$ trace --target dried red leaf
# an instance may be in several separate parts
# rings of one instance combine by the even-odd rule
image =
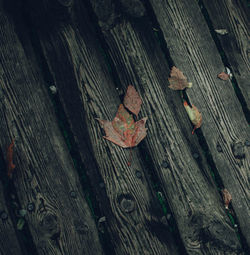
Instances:
[[[126,95],[125,95],[123,103],[126,108],[130,111],[136,115],[137,118],[139,112],[141,108],[142,101],[138,93],[132,85],[129,85],[127,89]]]
[[[182,90],[186,88],[190,88],[192,87],[192,83],[188,82],[187,83],[187,79],[184,75],[179,69],[174,66],[173,66],[170,73],[170,78],[168,78],[170,84],[169,88],[175,90]]]
[[[226,189],[222,189],[224,190],[221,190],[223,197],[224,204],[226,209],[228,209],[229,203],[231,202],[232,198],[232,197],[228,190]]]
[[[15,166],[13,163],[13,153],[14,143],[14,139],[13,139],[7,150],[7,157],[6,155],[7,163],[7,174],[9,178],[12,178],[12,176]]]
[[[112,122],[105,120],[97,119],[101,124],[103,127],[105,131],[106,136],[104,136],[104,138],[122,147],[123,148],[129,148],[137,146],[145,137],[146,135],[147,128],[145,128],[145,124],[147,119],[147,117],[144,118],[136,122],[134,120],[132,115],[128,113],[128,112],[121,103],[116,114],[116,115]]]
[[[218,77],[218,78],[222,80],[229,80],[230,79],[230,75],[224,72],[222,72],[216,76]]]
[[[198,107],[195,107],[192,103],[192,107],[191,108],[185,100],[184,103],[183,103],[186,110],[191,121],[194,126],[194,130],[193,128],[192,134],[194,134],[194,131],[201,126],[202,122],[202,115],[197,108]]]

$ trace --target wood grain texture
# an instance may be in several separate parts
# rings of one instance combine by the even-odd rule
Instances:
[[[161,214],[155,215],[152,211],[159,210],[156,198],[148,184],[144,172],[142,161],[136,148],[132,150],[132,166],[128,167],[129,155],[129,150],[125,150],[104,139],[102,129],[96,117],[110,120],[115,116],[120,100],[117,92],[100,53],[96,37],[92,34],[90,22],[87,18],[87,13],[77,5],[74,15],[76,22],[81,23],[81,27],[79,28],[70,24],[60,23],[54,28],[39,33],[40,40],[48,63],[55,80],[67,117],[71,124],[72,131],[76,139],[82,159],[98,195],[101,207],[107,222],[107,228],[116,254],[149,254],[178,254],[177,247],[168,229],[160,222]],[[105,189],[98,190],[99,185],[97,176],[104,181]],[[138,173],[142,176],[139,178],[135,177]],[[41,10],[31,9],[36,12]],[[81,21],[76,18],[80,17]]]
[[[6,205],[6,200],[5,202],[3,191],[3,186],[1,182],[0,185],[0,254],[3,255],[23,255],[22,250],[18,241],[18,239],[16,235],[14,225],[9,214],[8,209]]]
[[[133,84],[143,99],[142,110],[138,117],[147,116],[148,134],[144,142],[153,160],[154,170],[162,184],[163,188],[175,217],[186,251],[190,254],[238,254],[241,249],[234,230],[229,226],[229,221],[224,211],[209,175],[206,161],[203,156],[196,137],[191,135],[191,128],[178,93],[170,90],[167,86],[167,78],[169,74],[169,70],[153,34],[152,30],[146,20],[134,21],[133,25],[119,13],[111,15],[120,17],[119,21],[108,30],[106,26],[99,22],[103,31],[114,64],[124,91],[128,84]],[[198,163],[193,156],[194,152],[199,154]],[[230,241],[225,241],[230,235]],[[220,237],[216,231],[222,233]]]
[[[214,29],[225,29],[229,32],[226,36],[218,35],[217,36],[220,42],[231,67],[233,74],[237,81],[239,87],[241,91],[246,103],[249,111],[250,109],[250,87],[249,83],[250,77],[250,56],[249,58],[250,46],[249,13],[246,11],[249,9],[244,1],[236,0],[211,0],[213,1],[203,0],[204,6],[208,12],[210,18]]]
[[[1,148],[6,148],[14,136],[15,140],[14,162],[16,166],[13,176],[14,183],[22,208],[26,208],[31,202],[34,208],[27,213],[27,222],[35,244],[38,254],[54,255],[69,254],[103,254],[95,224],[81,188],[72,160],[58,126],[55,114],[42,78],[34,61],[30,65],[20,42],[15,32],[16,27],[12,24],[12,20],[1,11],[0,16],[0,68],[1,72],[0,77],[1,92],[0,109],[0,144]],[[77,195],[71,196],[72,190]]]
[[[166,1],[153,0],[150,1],[155,13],[175,65],[184,72],[184,73],[193,84],[192,90],[187,90],[189,100],[202,112],[203,120],[201,130],[205,138],[218,171],[223,181],[225,188],[229,191],[232,196],[232,204],[239,222],[241,230],[247,241],[248,245],[250,244],[250,234],[248,226],[250,225],[250,211],[249,204],[250,192],[249,188],[250,150],[247,141],[249,141],[249,127],[244,116],[240,103],[235,94],[231,83],[217,79],[217,75],[224,67],[208,29],[207,25],[200,11],[197,1],[190,0],[186,1]]]

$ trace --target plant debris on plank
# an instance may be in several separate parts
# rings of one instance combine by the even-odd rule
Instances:
[[[189,106],[187,102],[188,101],[184,101],[184,103],[183,103],[189,117],[191,121],[194,126],[194,128],[192,132],[193,135],[194,133],[194,132],[198,127],[199,129],[202,123],[202,115],[197,108],[198,107],[195,107],[192,103],[192,107]]]
[[[13,155],[14,143],[14,139],[13,139],[7,150],[7,157],[6,155],[7,163],[7,174],[10,179],[12,178],[13,172],[15,168],[15,165],[13,163]]]
[[[132,114],[129,113],[122,104],[120,104],[117,112],[115,117],[112,121],[97,119],[103,127],[106,134],[104,138],[118,145],[123,148],[131,148],[136,146],[145,138],[147,129],[145,125],[147,118],[146,116],[140,120],[135,122]],[[137,116],[140,110],[142,102],[141,98],[132,85],[129,85],[124,100],[124,104],[126,108]]]
[[[187,78],[184,76],[183,72],[178,69],[177,67],[173,66],[170,73],[170,78],[168,78],[169,82],[170,83],[169,88],[173,90],[184,90],[186,88],[190,88],[192,87],[192,83],[191,82],[187,82]]]

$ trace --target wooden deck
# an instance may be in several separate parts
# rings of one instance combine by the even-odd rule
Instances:
[[[250,250],[250,138],[249,125],[250,117],[249,8],[246,0],[151,0],[147,1],[137,0],[40,0],[0,0],[0,255],[84,255],[148,255],[219,254],[228,255],[249,254]],[[108,120],[113,119],[130,83],[135,87],[143,101],[139,119],[147,116],[147,136],[139,145],[131,149],[124,149],[103,138],[104,132],[96,118]],[[193,85],[183,92],[168,89],[170,70],[173,66],[178,67]],[[183,98],[198,108],[203,118],[202,126],[192,135],[193,127],[183,106]],[[14,138],[13,162],[15,166],[12,179],[7,176],[8,167],[7,150]],[[232,200],[227,210],[223,201],[222,189],[227,189],[232,196]],[[231,70],[232,78],[225,81],[217,78],[218,74],[226,71],[226,67]],[[224,35],[215,31],[225,29]],[[52,93],[52,86],[56,87],[56,93]],[[127,165],[132,153],[131,165]]]

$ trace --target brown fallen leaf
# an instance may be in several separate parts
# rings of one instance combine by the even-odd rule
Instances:
[[[226,189],[222,189],[224,190],[221,190],[223,197],[224,204],[226,209],[228,209],[229,203],[231,202],[232,198],[232,197],[228,190]]]
[[[179,69],[174,66],[173,66],[170,73],[170,78],[168,78],[169,82],[170,83],[169,88],[175,90],[182,90],[186,88],[190,88],[192,87],[192,83],[191,82],[187,82],[187,78],[184,75]]]
[[[224,72],[222,72],[218,74],[217,77],[222,80],[229,80],[230,79],[230,75]]]
[[[12,178],[12,175],[15,168],[15,165],[13,163],[13,153],[14,143],[14,139],[13,139],[7,150],[7,157],[6,155],[7,162],[7,174],[10,179]]]
[[[126,108],[133,113],[138,117],[138,114],[141,108],[142,101],[138,93],[132,85],[129,85],[127,89],[126,95],[125,95],[123,103]]]
[[[189,117],[191,121],[194,126],[194,128],[192,132],[193,135],[194,133],[194,132],[198,127],[199,129],[202,123],[202,114],[198,111],[197,107],[195,107],[192,103],[192,107],[191,108],[185,100],[184,103],[183,103]]]
[[[112,122],[105,120],[97,119],[103,127],[105,131],[106,136],[104,136],[104,138],[122,147],[123,148],[131,148],[136,146],[145,138],[146,134],[147,128],[145,128],[145,124],[147,119],[147,117],[144,118],[136,122],[134,120],[132,115],[126,110],[122,104],[120,104],[116,115]]]
[[[133,115],[128,112],[122,104],[120,104],[117,112],[115,117],[112,121],[102,120],[98,118],[97,119],[104,129],[106,134],[104,138],[124,148],[130,148],[130,158],[128,162],[129,167],[131,165],[132,155],[131,148],[136,146],[145,138],[147,129],[145,125],[147,117],[143,118],[135,123]],[[137,117],[141,107],[142,101],[139,95],[133,86],[129,84],[124,100],[124,104],[128,110],[136,115]]]

